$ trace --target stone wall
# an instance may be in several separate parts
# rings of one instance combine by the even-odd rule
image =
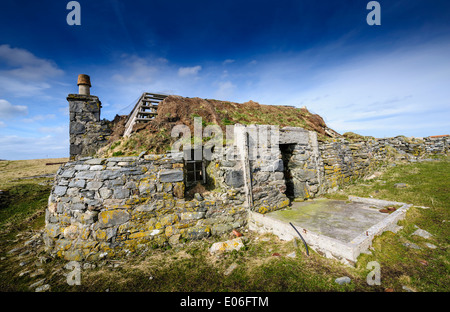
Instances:
[[[151,246],[177,245],[185,239],[199,239],[213,235],[218,236],[246,225],[246,209],[235,202],[233,194],[215,194],[202,198],[189,200],[185,198],[184,163],[182,159],[176,159],[167,155],[147,155],[142,158],[136,157],[117,157],[105,159],[95,158],[85,158],[66,163],[57,173],[46,213],[45,243],[50,252],[69,260],[94,259],[106,255],[123,254]]]
[[[336,191],[340,186],[370,174],[377,168],[390,162],[399,161],[416,161],[431,155],[448,155],[450,136],[432,137],[416,139],[399,136],[394,138],[349,140],[343,138],[333,139],[329,142],[317,142],[316,133],[299,128],[287,128],[280,129],[280,137],[279,141],[284,167],[284,175],[286,186],[286,194],[290,199],[303,200],[312,198],[325,193]]]
[[[45,240],[49,251],[69,260],[76,260],[101,257],[108,254],[125,254],[139,249],[170,244],[175,246],[186,240],[226,234],[246,226],[249,211],[264,213],[284,208],[293,200],[303,200],[337,190],[340,186],[369,174],[377,167],[395,160],[416,161],[431,154],[448,154],[449,137],[417,139],[407,139],[403,137],[349,141],[345,139],[334,139],[330,142],[318,142],[316,133],[299,128],[283,128],[268,135],[267,126],[235,126],[234,145],[215,151],[207,162],[207,180],[213,190],[193,199],[185,198],[186,173],[183,152],[166,155],[146,155],[141,157],[81,158],[68,162],[58,170],[46,212],[46,229]],[[81,136],[81,143],[74,145],[84,147],[92,139],[89,134],[85,137],[82,133],[99,124],[99,104],[95,97],[89,96],[75,96],[72,101],[71,130],[76,141]],[[96,128],[94,138],[100,131]]]
[[[391,162],[400,161],[407,161],[414,162],[432,155],[448,155],[449,149],[450,137],[428,138],[415,139],[399,136],[392,138],[374,139],[355,141],[348,141],[344,139],[335,139],[331,142],[323,143],[319,144],[320,150],[321,160],[324,172],[324,178],[321,187],[321,193],[334,191],[340,186],[353,180],[369,175],[376,168]]]
[[[285,196],[286,186],[284,175],[284,169],[282,156],[278,147],[278,136],[275,146],[270,145],[271,139],[269,126],[259,125],[252,125],[247,127],[235,128],[235,144],[224,149],[222,154],[215,152],[212,156],[212,160],[209,165],[207,171],[209,180],[211,179],[215,189],[224,192],[231,192],[234,196],[234,200],[238,204],[244,204],[249,210],[261,213],[265,213],[283,208],[289,205],[289,199]],[[248,143],[239,142],[238,136],[243,136],[248,132]],[[246,170],[248,170],[248,180],[246,183]],[[247,144],[244,148],[241,144]],[[244,168],[248,165],[248,169]]]
[[[411,157],[416,157],[432,155],[444,154],[448,154],[450,143],[450,136],[427,137],[423,138],[409,138],[402,136],[396,136],[398,137],[391,138],[375,139],[368,142],[372,142],[374,141],[383,146],[390,146],[400,152],[406,153],[405,157],[409,157],[412,159]]]
[[[73,160],[81,157],[92,156],[102,147],[106,144],[111,133],[110,122],[106,120],[100,120],[101,104],[98,97],[90,95],[69,94],[67,98],[69,103],[70,123],[70,128],[69,132],[70,138],[70,158]]]

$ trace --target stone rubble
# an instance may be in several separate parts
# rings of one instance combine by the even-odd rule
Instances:
[[[431,238],[433,235],[426,231],[422,229],[418,228],[414,233],[411,234],[414,235],[419,236],[426,239],[427,239]]]
[[[238,237],[233,239],[222,242],[217,242],[212,245],[209,250],[212,254],[219,252],[226,252],[236,250],[240,250],[243,246],[244,248],[244,242],[243,242],[241,237]]]
[[[335,279],[335,283],[336,283],[340,285],[342,285],[347,284],[351,282],[351,279],[349,277],[345,276],[341,277]]]

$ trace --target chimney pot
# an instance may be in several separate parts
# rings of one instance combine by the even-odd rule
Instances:
[[[79,76],[78,74],[78,79],[77,84],[79,88],[79,94],[90,95],[90,90],[91,84],[89,75],[81,74]]]

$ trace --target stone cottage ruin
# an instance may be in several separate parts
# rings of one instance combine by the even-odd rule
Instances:
[[[319,142],[316,132],[297,127],[286,127],[272,131],[274,125],[236,125],[233,130],[234,137],[233,144],[214,151],[208,160],[189,159],[185,151],[155,155],[142,153],[138,156],[103,158],[93,157],[98,149],[107,143],[111,132],[106,121],[100,119],[101,105],[99,98],[90,94],[90,78],[81,74],[78,81],[79,94],[69,94],[67,98],[70,112],[70,161],[59,168],[48,203],[45,236],[46,245],[51,252],[68,260],[96,259],[107,255],[121,255],[151,246],[176,245],[188,240],[227,234],[234,229],[241,230],[247,226],[250,212],[262,214],[287,207],[292,200],[306,200],[334,190],[351,180],[365,176],[374,168],[392,158],[411,160],[431,154],[448,154],[449,136],[411,140],[402,137],[364,140],[353,142],[337,137],[324,142]],[[125,135],[132,135],[132,124],[157,115],[157,104],[163,105],[166,95],[144,94],[138,102],[128,118]],[[216,188],[203,196],[186,197],[187,186],[193,182],[204,182],[207,178]]]

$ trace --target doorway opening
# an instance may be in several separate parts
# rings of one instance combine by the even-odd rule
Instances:
[[[292,157],[294,149],[296,144],[279,144],[280,152],[281,152],[284,170],[283,170],[286,187],[285,195],[292,201],[295,197],[293,177],[291,171],[290,161]]]

